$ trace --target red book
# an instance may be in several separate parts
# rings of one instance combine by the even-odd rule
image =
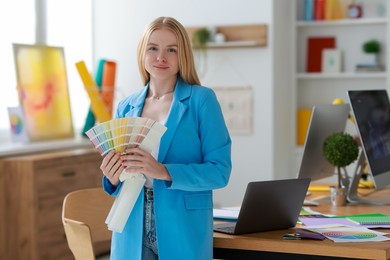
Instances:
[[[325,4],[325,0],[315,0],[314,15],[314,20],[324,20],[324,12]]]
[[[306,72],[321,72],[322,60],[322,53],[323,49],[334,49],[336,44],[335,37],[310,37],[312,38],[308,38],[307,47],[307,55]]]

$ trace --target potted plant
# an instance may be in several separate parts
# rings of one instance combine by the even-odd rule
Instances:
[[[346,195],[348,183],[348,176],[344,167],[348,166],[357,159],[359,152],[358,145],[356,141],[351,135],[347,133],[340,132],[331,135],[325,139],[323,146],[323,152],[326,159],[329,163],[337,167],[338,182],[337,187],[331,187],[331,195],[332,203],[337,206],[346,205]],[[344,169],[345,173],[345,178],[342,175],[341,169]]]
[[[207,50],[206,46],[208,41],[210,40],[210,31],[206,28],[200,28],[194,32],[192,39],[192,44],[194,52],[195,62],[195,64],[197,68],[198,73],[201,77],[205,74],[206,70]]]
[[[367,55],[371,57],[373,57],[369,59],[372,61],[370,63],[373,65],[379,65],[379,54],[381,50],[381,47],[379,41],[375,40],[370,40],[363,43],[362,48],[363,52]]]
[[[192,40],[194,50],[195,49],[203,49],[207,46],[206,45],[210,38],[210,33],[208,29],[206,28],[201,28],[195,31]]]

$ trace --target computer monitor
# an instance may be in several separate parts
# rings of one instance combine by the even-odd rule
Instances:
[[[317,105],[312,108],[312,113],[305,141],[303,155],[300,167],[298,174],[298,178],[311,178],[312,181],[329,177],[335,175],[335,167],[327,161],[323,154],[323,144],[326,138],[331,135],[338,132],[344,132],[346,125],[350,109],[349,104],[342,104],[338,105]]]
[[[375,185],[377,189],[383,188],[390,184],[390,107],[389,98],[386,90],[382,89],[380,90],[370,90],[348,91],[351,108],[353,113],[362,145],[363,154],[367,160]]]

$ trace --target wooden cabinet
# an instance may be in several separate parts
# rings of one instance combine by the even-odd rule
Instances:
[[[68,247],[61,219],[62,203],[66,194],[74,190],[92,187],[100,187],[102,175],[100,170],[101,156],[93,149],[81,149],[77,150],[61,151],[5,158],[0,160],[0,259],[30,259],[34,260],[55,259],[74,259]]]

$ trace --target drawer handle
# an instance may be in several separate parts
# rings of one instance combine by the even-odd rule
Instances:
[[[64,177],[71,177],[76,175],[77,174],[73,171],[68,171],[70,172],[63,172],[62,175]]]

